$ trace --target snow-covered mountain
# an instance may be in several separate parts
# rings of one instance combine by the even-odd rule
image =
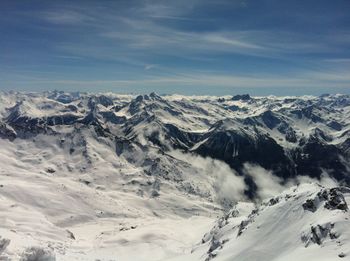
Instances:
[[[322,202],[328,202],[329,198],[314,200],[315,208],[310,211],[303,208],[304,202],[319,192],[333,195],[332,191],[313,185],[302,185],[289,192],[282,191],[301,183],[317,182],[327,187],[339,187],[334,193],[343,195],[345,204],[349,197],[347,188],[350,184],[350,95],[333,95],[294,97],[253,97],[242,95],[220,97],[206,96],[160,96],[154,93],[136,96],[132,95],[68,93],[54,91],[42,93],[1,92],[0,97],[0,221],[0,258],[11,260],[60,260],[164,260],[171,258],[242,260],[253,260],[265,253],[269,253],[264,260],[295,260],[299,255],[316,256],[318,248],[336,260],[342,256],[350,256],[345,248],[337,247],[337,240],[315,242],[314,233],[344,235],[343,245],[348,246],[348,230],[346,221],[349,216],[347,208],[333,211],[319,206]],[[284,245],[271,254],[281,236],[289,238]],[[275,195],[276,204],[259,202]],[[215,219],[228,212],[218,222],[213,230],[209,230]],[[244,252],[236,250],[242,244],[247,244]],[[200,244],[204,231],[211,231]],[[265,241],[259,249],[255,249],[259,240]],[[287,213],[282,221],[276,220],[282,213]],[[291,227],[278,236],[282,227]],[[304,231],[295,231],[301,225]],[[242,230],[242,236],[237,236],[238,230]]]
[[[350,248],[350,217],[347,203],[350,199],[350,187],[338,187],[327,189],[315,184],[304,184],[290,189],[257,205],[250,203],[238,203],[231,210],[218,220],[210,231],[204,235],[201,241],[190,253],[179,258],[176,260],[238,260],[242,261],[251,260],[269,261],[274,260],[336,260],[349,260]]]

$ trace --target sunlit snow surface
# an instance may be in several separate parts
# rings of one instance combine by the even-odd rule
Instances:
[[[247,188],[242,176],[222,161],[189,153],[207,142],[206,136],[187,144],[182,138],[172,139],[160,131],[164,125],[172,125],[187,133],[202,134],[217,128],[251,135],[251,127],[244,128],[240,119],[257,117],[259,131],[273,137],[287,152],[298,145],[288,141],[285,136],[275,128],[267,128],[258,116],[270,110],[293,126],[298,139],[314,135],[317,128],[332,138],[321,142],[343,146],[350,135],[350,115],[349,96],[324,96],[322,106],[314,107],[313,112],[329,122],[336,121],[342,126],[338,131],[323,122],[313,121],[306,117],[294,118],[287,112],[310,106],[320,101],[319,97],[256,97],[254,101],[234,100],[229,97],[169,96],[161,97],[157,95],[141,96],[106,94],[109,100],[95,101],[89,105],[91,94],[76,95],[57,93],[32,94],[14,93],[0,93],[1,130],[0,135],[0,260],[176,260],[322,260],[350,260],[350,227],[348,210],[325,208],[326,200],[316,200],[314,211],[306,210],[302,205],[309,199],[314,200],[325,188],[338,186],[337,182],[326,175],[319,181],[305,176],[283,182],[270,171],[248,162],[244,166],[244,173],[254,178],[258,187],[255,201],[249,200],[243,191]],[[312,228],[321,226],[320,240],[315,240]],[[347,203],[350,198],[349,190],[344,188],[341,193]],[[241,153],[238,148],[233,150],[232,158]],[[156,131],[158,135],[156,143],[151,137]],[[21,125],[11,126],[9,118]],[[32,123],[33,118],[41,121]]]

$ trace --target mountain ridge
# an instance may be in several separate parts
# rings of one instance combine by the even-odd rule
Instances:
[[[237,97],[161,96],[154,94],[136,96],[111,94],[90,94],[57,92],[31,93],[1,92],[0,97],[0,205],[4,214],[0,219],[4,225],[0,230],[0,256],[12,260],[27,260],[36,255],[45,260],[114,260],[166,260],[177,257],[184,258],[211,228],[214,220],[243,202],[248,209],[267,198],[275,197],[290,187],[305,183],[321,183],[328,187],[349,186],[350,132],[350,95],[331,95],[319,97]],[[188,258],[202,260],[213,258],[219,245],[209,240],[205,242]],[[302,196],[309,200],[307,193],[314,193],[320,187],[309,185]],[[299,212],[307,226],[309,212]],[[295,207],[301,210],[303,202],[297,202]],[[298,249],[305,246],[298,241]],[[336,217],[343,216],[335,210]],[[218,251],[218,258],[224,252]]]

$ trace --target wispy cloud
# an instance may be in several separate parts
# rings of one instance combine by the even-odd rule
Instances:
[[[78,11],[72,10],[67,10],[63,9],[61,10],[50,11],[44,12],[42,14],[42,18],[51,23],[61,25],[77,25],[85,23],[94,21],[94,18],[84,13]]]
[[[35,6],[32,11],[16,12],[16,22],[11,24],[12,18],[8,16],[3,19],[5,32],[9,26],[7,36],[11,41],[1,41],[0,46],[4,50],[2,66],[13,63],[17,70],[7,68],[3,75],[10,75],[25,69],[37,70],[57,71],[64,76],[60,78],[34,78],[42,84],[48,84],[80,86],[120,85],[132,87],[144,85],[153,86],[188,86],[207,89],[219,86],[225,88],[245,88],[260,87],[289,88],[296,87],[315,88],[322,86],[349,87],[350,81],[347,71],[349,70],[349,28],[345,25],[339,27],[335,30],[324,29],[315,25],[332,23],[347,16],[333,16],[334,19],[323,19],[321,14],[307,14],[301,11],[296,22],[290,15],[282,17],[286,10],[281,7],[294,5],[281,3],[278,10],[271,10],[271,4],[264,1],[259,6],[266,9],[256,10],[257,2],[237,0],[180,0],[174,1],[164,0],[107,1],[57,2],[46,1],[43,5]],[[300,21],[316,27],[306,30],[300,25]],[[27,44],[21,44],[25,38]]]
[[[331,87],[344,88],[349,87],[350,76],[346,74],[337,74],[314,72],[307,72],[298,76],[299,77],[288,76],[258,75],[245,76],[239,75],[212,73],[204,73],[180,74],[172,76],[143,76],[133,79],[93,80],[56,79],[56,80],[42,78],[26,81],[27,83],[56,84],[74,86],[98,87],[102,85],[105,86],[107,85],[111,87],[122,86],[136,86],[140,87],[145,86],[179,86],[177,87],[192,86],[198,88],[212,87],[239,88],[283,88],[293,88],[297,87],[311,89],[309,88]]]
[[[262,55],[266,49],[258,44],[243,37],[240,32],[231,32],[226,34],[221,32],[213,33],[201,33],[177,31],[165,28],[154,27],[147,31],[145,28],[141,31],[130,31],[127,33],[117,31],[102,33],[104,37],[121,41],[129,48],[142,50],[153,51],[159,54],[163,53],[164,54],[180,55],[184,53],[202,53],[209,50],[212,53],[244,53],[248,55]]]
[[[350,63],[350,58],[334,58],[330,59],[324,59],[325,62],[336,63]]]
[[[158,66],[154,64],[146,64],[144,67],[145,70],[150,70]]]
[[[70,48],[61,50],[71,52],[67,55],[80,54],[80,49],[91,50],[84,53],[87,55],[96,53],[97,48],[103,60],[106,56],[113,57],[112,49],[122,51],[128,50],[147,52],[147,56],[156,55],[169,55],[181,57],[185,56],[189,58],[207,54],[212,55],[219,53],[237,54],[249,56],[264,57],[274,59],[293,59],[290,54],[299,55],[322,53],[328,53],[340,48],[337,44],[343,43],[346,38],[346,32],[316,36],[312,34],[306,35],[298,32],[266,29],[253,29],[239,30],[232,28],[214,28],[210,30],[199,30],[191,29],[190,23],[194,20],[203,18],[190,15],[200,6],[209,5],[210,1],[186,1],[180,0],[175,2],[163,1],[146,1],[141,4],[119,10],[114,6],[100,4],[96,10],[88,5],[85,7],[65,8],[53,11],[47,11],[42,13],[44,19],[51,23],[58,25],[87,25],[89,29],[82,38],[79,34],[70,36],[70,42],[63,45]],[[186,21],[186,27],[173,26],[173,23],[161,23],[153,18]],[[244,1],[233,1],[237,7],[245,7]],[[206,23],[211,24],[205,18],[201,23],[201,27]],[[228,4],[228,1],[220,1],[216,4]],[[140,63],[150,63],[145,60]],[[108,51],[110,55],[104,55]]]

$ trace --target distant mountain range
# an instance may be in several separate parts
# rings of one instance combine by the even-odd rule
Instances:
[[[242,168],[245,162],[254,163],[273,172],[276,176],[287,179],[302,175],[318,178],[324,173],[345,184],[350,184],[350,97],[346,95],[323,95],[319,97],[251,97],[247,95],[238,95],[231,97],[160,96],[154,93],[137,96],[99,95],[57,92],[38,94],[4,93],[0,96],[3,103],[1,112],[0,137],[12,140],[16,138],[23,139],[41,134],[66,136],[78,131],[92,127],[98,136],[107,137],[116,144],[116,151],[119,155],[127,152],[132,147],[141,149],[145,146],[157,147],[161,155],[175,149],[224,161],[240,174],[244,175]],[[252,190],[255,182],[247,178]]]

